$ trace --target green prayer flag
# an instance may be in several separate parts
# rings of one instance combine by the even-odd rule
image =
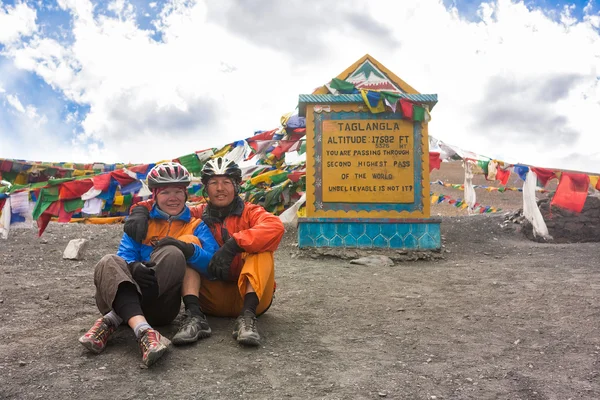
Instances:
[[[273,184],[278,184],[286,180],[287,180],[289,174],[286,172],[282,172],[282,173],[275,175],[271,176],[270,178]]]
[[[354,85],[352,83],[341,80],[337,78],[333,78],[330,83],[330,87],[344,94],[349,94],[353,93],[356,89]]]
[[[425,114],[425,110],[424,108],[417,105],[413,105],[413,121],[424,121]]]
[[[380,93],[382,97],[386,100],[391,104],[393,104],[397,103],[400,99],[401,98],[400,94],[392,92],[385,91],[381,91]]]
[[[30,185],[29,184],[21,185],[17,184],[13,184],[10,188],[8,192],[10,193],[14,193],[14,192],[22,189],[29,188]]]
[[[48,181],[48,185],[51,186],[56,186],[62,183],[74,180],[74,178],[60,178],[58,179],[52,179]]]
[[[34,220],[38,220],[41,215],[54,201],[58,201],[59,197],[59,186],[53,186],[55,187],[44,188],[40,190],[39,196],[32,214]]]
[[[268,210],[272,205],[276,205],[279,201],[279,197],[280,197],[283,191],[284,187],[280,185],[273,187],[272,190],[267,193],[266,193],[264,205],[263,207]]]
[[[489,161],[478,160],[477,163],[479,167],[483,170],[486,177],[487,177],[488,173],[488,169]]]
[[[124,197],[123,206],[127,208],[128,209],[131,205],[133,199],[133,195],[131,194],[125,194]]]
[[[84,200],[80,199],[76,199],[68,200],[64,201],[64,210],[67,212],[73,212],[82,209],[84,205]]]
[[[300,147],[297,152],[298,152],[298,155],[301,155],[305,153],[306,151],[306,140],[303,140]]]
[[[200,173],[202,169],[202,165],[200,162],[196,153],[192,153],[184,156],[178,157],[180,162],[190,173],[194,174],[198,174]]]
[[[45,182],[40,182],[32,183],[30,186],[30,188],[35,190],[36,189],[42,188],[48,185],[48,181],[43,181]]]

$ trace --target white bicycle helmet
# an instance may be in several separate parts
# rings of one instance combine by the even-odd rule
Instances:
[[[187,169],[181,164],[174,162],[166,162],[155,165],[147,175],[148,186],[151,190],[156,188],[175,185],[183,185],[187,186],[191,181],[191,176]]]
[[[226,176],[233,180],[235,184],[239,185],[242,180],[242,173],[240,167],[235,162],[224,157],[217,157],[206,162],[202,169],[201,176],[201,181],[205,186],[212,177],[219,176]]]

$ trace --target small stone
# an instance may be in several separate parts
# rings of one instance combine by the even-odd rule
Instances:
[[[3,299],[0,299],[0,304],[1,304],[5,301]]]
[[[521,341],[521,339],[518,339],[514,341],[514,345],[518,345]]]
[[[387,397],[387,393],[385,392],[380,392],[378,393],[379,397]]]
[[[50,297],[49,294],[45,294],[43,297],[44,300],[49,300]]]
[[[388,257],[383,255],[371,255],[369,256],[351,260],[349,264],[355,264],[369,266],[393,266],[394,262]]]
[[[21,360],[18,362],[20,364],[18,365],[22,367],[27,365],[27,363],[25,361]]]
[[[100,370],[106,370],[106,366],[102,366],[102,367],[97,368]]]
[[[400,312],[404,312],[405,310],[405,308],[399,308],[395,311]]]
[[[72,239],[68,244],[63,253],[63,259],[80,260],[83,258],[83,254],[87,246],[88,240],[86,239]]]

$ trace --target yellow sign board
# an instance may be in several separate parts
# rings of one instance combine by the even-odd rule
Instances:
[[[415,202],[414,183],[414,147],[413,126],[411,122],[401,119],[380,120],[331,120],[323,121],[322,130],[322,167],[323,203],[411,203]]]

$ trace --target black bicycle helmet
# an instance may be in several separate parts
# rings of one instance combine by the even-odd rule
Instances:
[[[175,162],[166,162],[155,165],[147,175],[147,183],[150,190],[161,187],[176,185],[188,186],[191,181],[191,177],[190,174],[186,168],[180,164]]]
[[[232,160],[230,160],[225,157],[217,157],[206,162],[201,171],[201,181],[205,186],[210,179],[216,176],[225,176],[231,178],[234,184],[239,185],[242,180],[242,173],[240,167]]]

